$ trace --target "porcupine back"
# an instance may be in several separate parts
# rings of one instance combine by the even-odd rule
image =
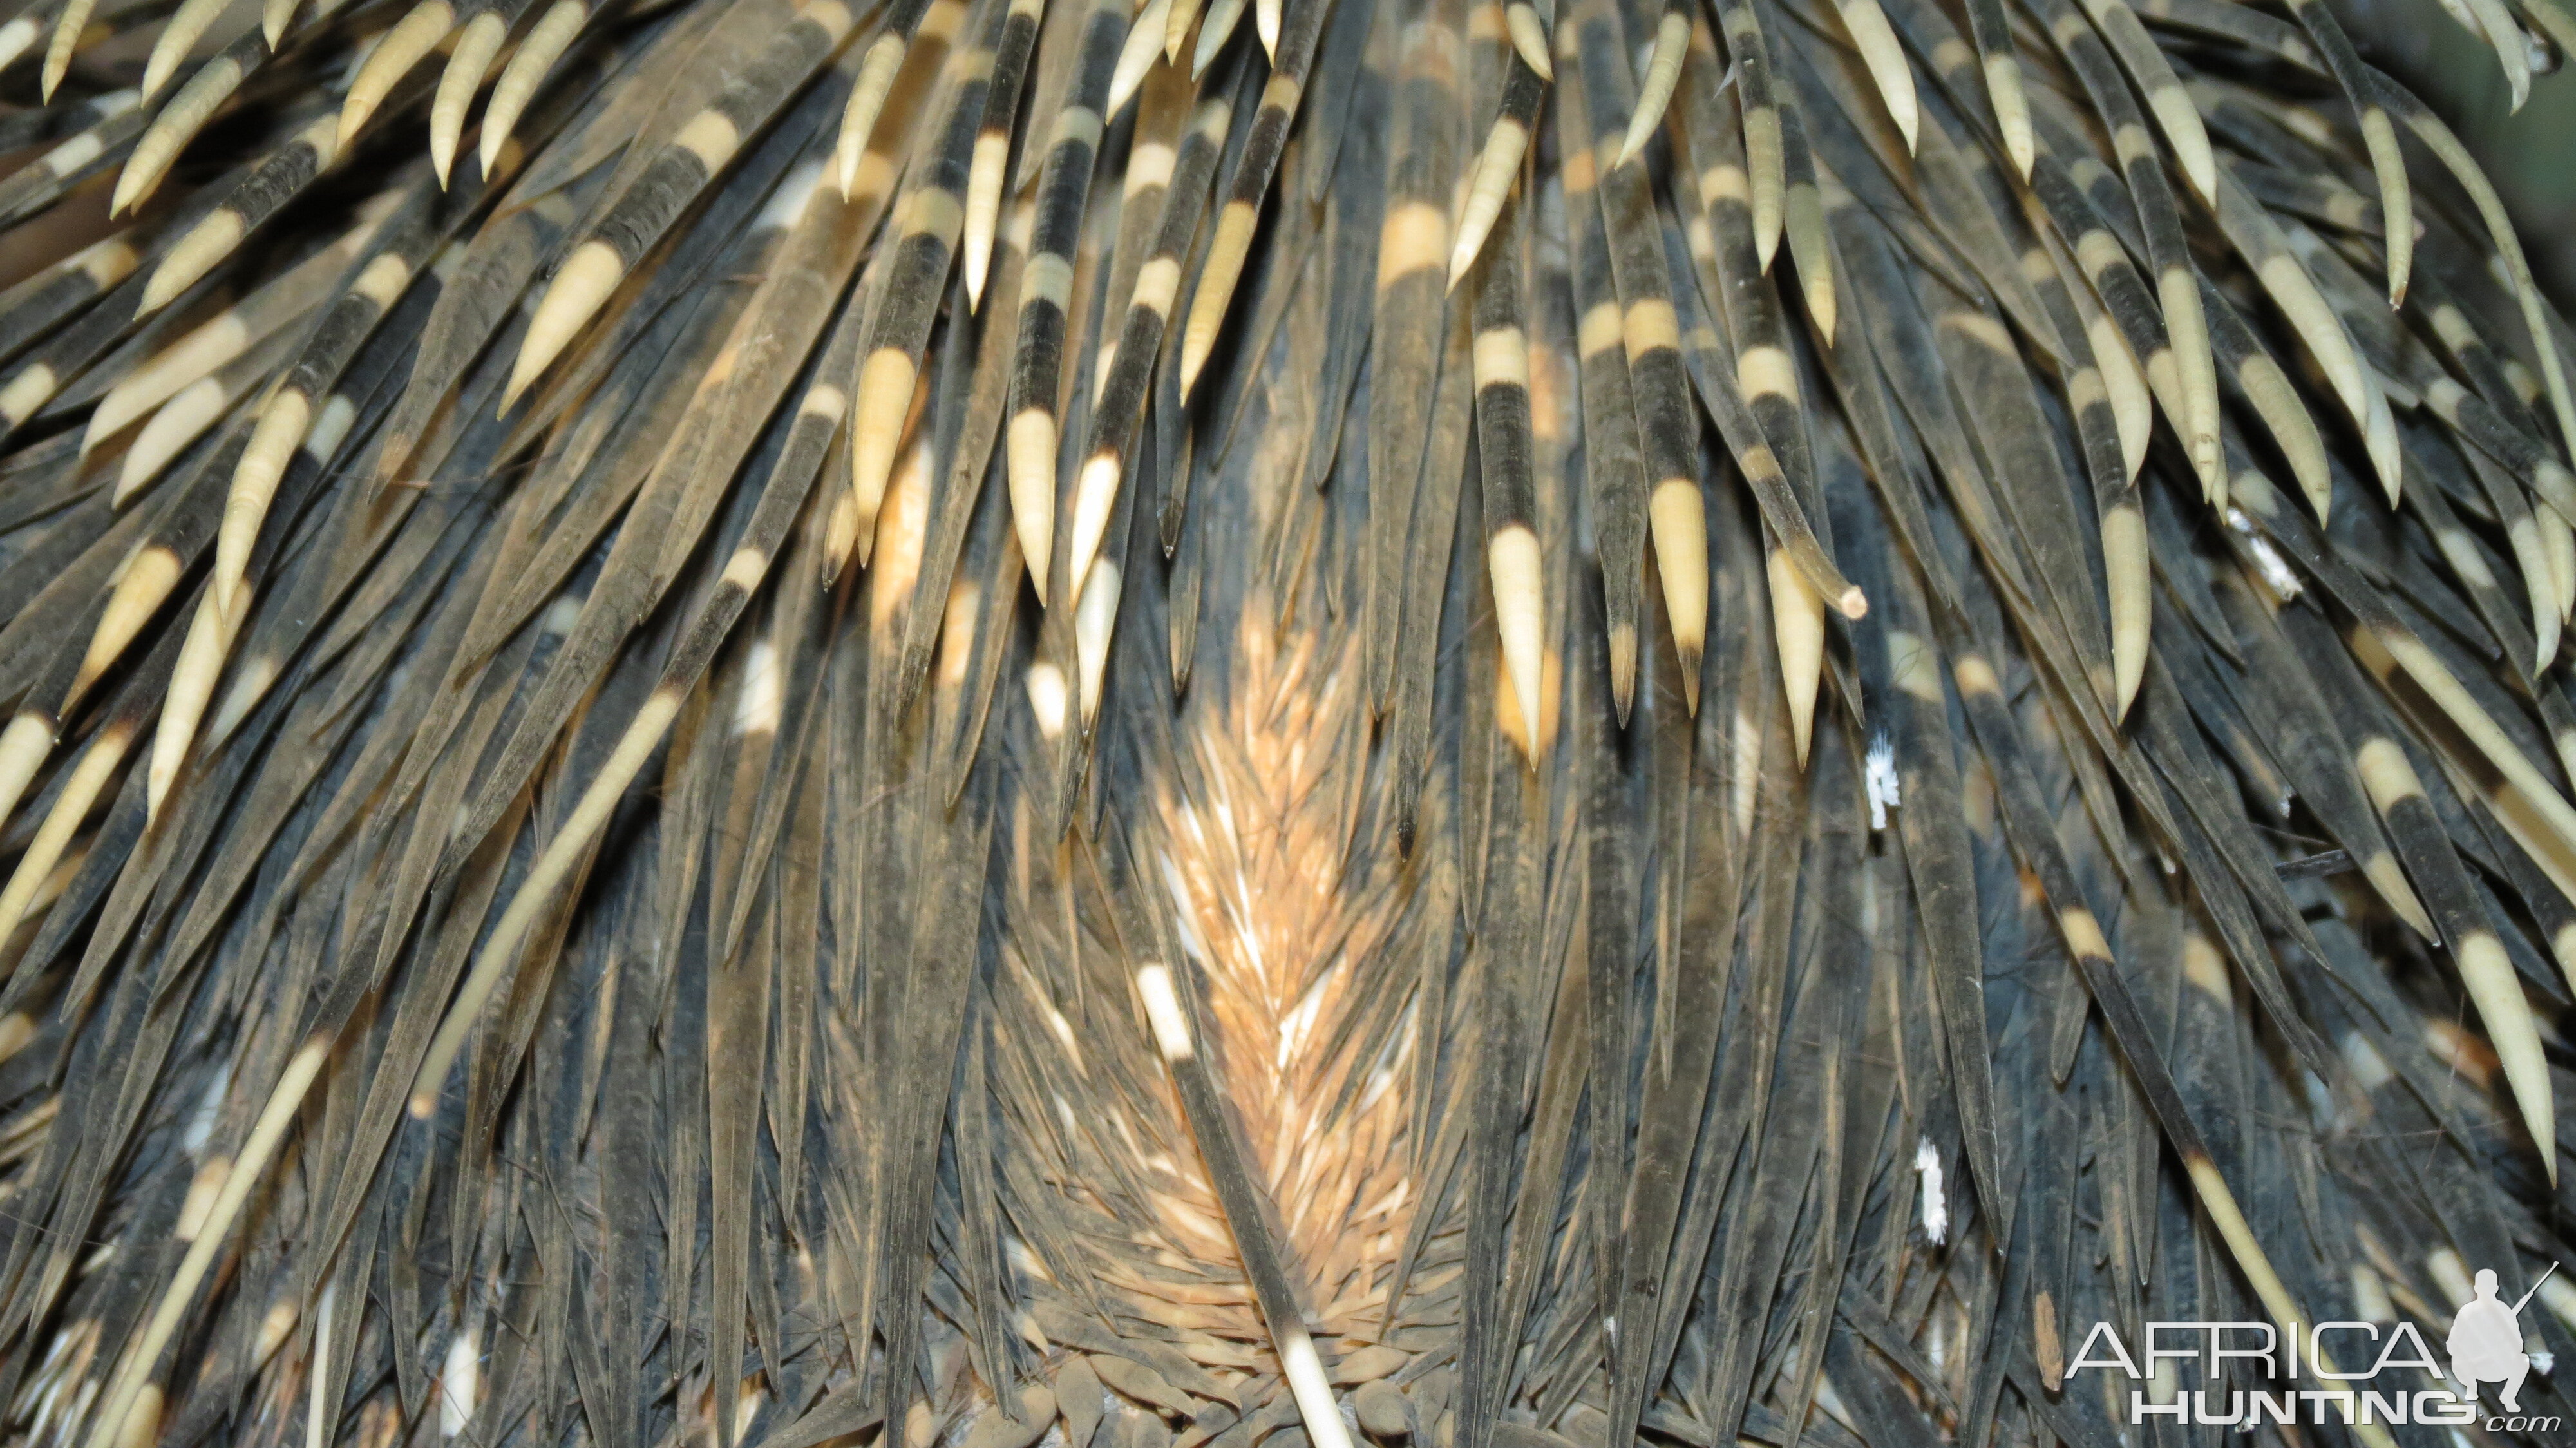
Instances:
[[[2337,1320],[2437,1332],[2483,1266],[2517,1296],[2557,1257],[2559,1028],[2576,941],[2576,726],[2559,661],[2576,575],[2564,338],[2491,191],[2442,122],[2362,59],[2326,8],[2100,0],[1496,4],[1489,0],[1052,0],[268,3],[40,0],[0,23],[5,257],[0,340],[0,1413],[29,1444],[864,1442],[1066,1448],[1685,1443],[2105,1442],[2131,1426],[2126,1375],[2069,1369],[2095,1323]],[[2518,96],[2573,35],[2560,0],[2467,4]],[[2521,1321],[2533,1353],[2561,1353],[2576,1294],[2553,1277]],[[2534,1418],[2565,1412],[2544,1367],[2522,1391]]]

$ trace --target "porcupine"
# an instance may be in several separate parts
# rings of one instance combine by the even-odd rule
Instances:
[[[2493,189],[2444,121],[2366,59],[2322,0],[1713,0],[763,0],[36,0],[0,24],[0,227],[0,864],[0,1409],[11,1442],[1183,1448],[2190,1442],[2128,1395],[2335,1385],[2313,1352],[2283,1382],[2104,1370],[2086,1326],[2218,1321],[2436,1331],[2481,1268],[2518,1295],[2562,1254],[2554,1103],[2576,930],[2576,713],[2559,660],[2576,588],[2566,340]],[[2516,92],[2576,37],[2562,0],[2461,0]],[[2523,1320],[2537,1425],[2576,1304],[2562,1276]],[[2275,1439],[2432,1440],[2319,1412]]]

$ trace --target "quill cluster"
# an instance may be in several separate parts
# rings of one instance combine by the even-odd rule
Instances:
[[[2128,1380],[2066,1372],[2088,1325],[2199,1321],[2444,1326],[2479,1268],[2517,1295],[2572,1250],[2556,1153],[2576,970],[2576,426],[2568,346],[2493,188],[2444,124],[2312,0],[285,0],[0,0],[0,562],[0,1437],[35,1448],[443,1443],[604,1448],[1563,1448],[2180,1443],[2184,1427],[2130,1422]],[[2465,1430],[2480,1445],[2575,1412],[2576,1291],[2562,1272],[2526,1312],[2525,1415]],[[2563,0],[2460,0],[2520,98],[2576,31]],[[2369,1421],[2301,1425],[2300,1441],[2431,1442]]]

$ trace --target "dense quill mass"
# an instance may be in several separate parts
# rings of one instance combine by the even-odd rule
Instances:
[[[0,0],[0,258],[0,1065],[0,1437],[35,1448],[223,1444],[1232,1448],[2178,1444],[2218,1430],[2129,1421],[2131,1390],[2320,1389],[2401,1323],[2437,1343],[2483,1267],[2515,1298],[2570,1252],[2556,1154],[2576,965],[2576,527],[2568,340],[2467,151],[2307,0],[650,0]],[[2093,1323],[2344,1322],[2297,1380],[2069,1370]],[[2517,94],[2576,37],[2564,0],[2463,0]],[[2576,1290],[2563,1272],[2527,1308],[2525,1414],[2559,1420]],[[2272,1438],[2431,1448],[2448,1428],[2313,1421]]]

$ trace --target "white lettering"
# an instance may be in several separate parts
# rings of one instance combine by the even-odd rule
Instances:
[[[2097,1322],[2066,1369],[2068,1378],[2087,1368],[2117,1368],[2134,1381],[2142,1376],[2115,1329],[2107,1322]],[[2091,1356],[2095,1343],[2107,1338],[2111,1356],[2098,1359]]]

